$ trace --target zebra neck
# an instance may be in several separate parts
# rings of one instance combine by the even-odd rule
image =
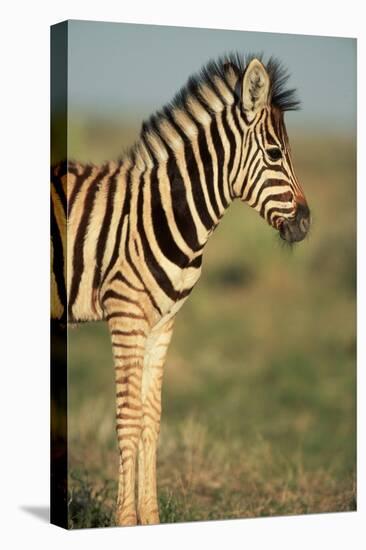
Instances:
[[[172,240],[176,240],[178,231],[194,256],[201,251],[231,202],[230,193],[225,194],[224,186],[218,181],[214,182],[214,178],[218,179],[211,165],[203,164],[195,154],[191,145],[185,145],[184,150],[180,155],[170,155],[167,159],[156,164],[147,172],[141,176],[141,180],[145,196],[150,195],[149,199],[151,204],[152,220],[155,229],[155,233],[159,235],[159,242],[165,241],[170,230]]]
[[[172,123],[155,123],[154,133],[149,129],[142,134],[134,149],[131,159],[145,197],[151,205],[152,220],[156,233],[167,235],[170,231],[174,240],[179,231],[194,256],[205,244],[234,198],[232,187],[233,178],[239,169],[242,144],[241,133],[232,129],[233,123],[232,112],[224,111],[220,113],[207,114],[206,123],[199,124],[191,118],[189,123],[185,118],[185,127],[178,132],[178,124],[173,128]]]

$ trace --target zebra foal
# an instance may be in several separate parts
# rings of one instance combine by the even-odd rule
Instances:
[[[250,205],[288,242],[300,241],[308,234],[310,214],[304,195],[293,168],[289,143],[284,122],[284,112],[297,107],[294,91],[286,89],[287,74],[279,63],[271,58],[266,65],[254,57],[244,60],[238,55],[231,55],[208,64],[197,77],[192,77],[170,104],[150,118],[143,126],[137,144],[119,161],[98,166],[69,162],[60,164],[52,168],[52,317],[62,322],[106,320],[111,334],[116,382],[116,424],[120,461],[116,522],[120,525],[159,523],[156,481],[156,458],[161,411],[161,393],[164,361],[172,334],[175,315],[189,295],[200,276],[204,246],[231,202],[237,198]],[[138,480],[137,504],[135,500],[135,485]]]

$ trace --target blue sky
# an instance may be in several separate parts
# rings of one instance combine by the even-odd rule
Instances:
[[[136,112],[142,119],[170,100],[191,74],[198,71],[207,61],[230,51],[247,52],[263,52],[265,57],[275,55],[287,66],[291,74],[289,85],[297,88],[302,104],[301,112],[287,113],[287,123],[295,127],[318,128],[354,131],[356,122],[356,39],[342,38],[205,29],[81,21],[69,21],[69,70],[68,83],[70,112],[96,112],[103,115],[130,116]]]

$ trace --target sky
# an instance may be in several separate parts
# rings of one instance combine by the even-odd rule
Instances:
[[[221,30],[83,21],[70,21],[68,32],[68,87],[69,109],[71,113],[85,112],[129,117],[137,113],[143,119],[169,101],[192,74],[198,71],[208,61],[231,51],[237,51],[241,53],[262,52],[265,59],[273,55],[279,58],[292,74],[288,86],[297,88],[301,103],[301,111],[286,114],[287,123],[297,127],[333,129],[354,132],[356,125],[356,40],[352,38],[343,38]]]

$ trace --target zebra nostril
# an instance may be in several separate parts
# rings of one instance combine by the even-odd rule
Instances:
[[[299,230],[304,234],[308,232],[310,225],[310,211],[307,205],[302,203],[298,203],[296,214],[296,218],[295,218],[298,225]]]
[[[302,203],[298,203],[296,213],[296,218],[299,224],[302,219],[310,220],[310,211],[307,205]]]
[[[308,233],[307,232],[309,228],[310,222],[309,223],[309,218],[302,218],[299,223],[299,226],[300,230],[304,233]]]

